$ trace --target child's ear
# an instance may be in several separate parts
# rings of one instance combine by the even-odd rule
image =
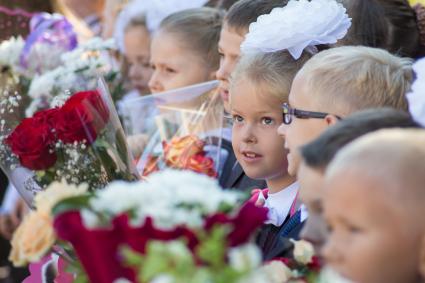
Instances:
[[[328,126],[331,126],[337,123],[340,120],[334,115],[328,114],[324,119]]]
[[[419,271],[423,279],[424,277],[425,279],[425,233],[422,237],[422,239],[421,244],[419,248],[420,248],[419,267]]]

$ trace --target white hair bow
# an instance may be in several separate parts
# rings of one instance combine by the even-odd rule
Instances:
[[[407,97],[409,105],[409,111],[414,119],[423,126],[425,127],[425,57],[416,62],[413,66],[413,68],[416,74],[416,79],[412,86],[412,91],[406,95]]]
[[[157,30],[162,20],[171,14],[187,9],[202,7],[208,0],[137,0],[133,0],[119,13],[115,26],[114,38],[116,39],[119,48],[121,52],[124,52],[124,37],[125,29],[132,19],[140,15],[145,15],[147,28],[149,32],[153,32]]]
[[[291,55],[296,59],[300,57],[304,49],[313,50],[317,50],[314,46],[322,44],[333,44],[345,36],[351,24],[351,20],[348,16],[345,8],[334,0],[291,0],[286,6],[273,9],[271,13],[258,17],[257,21],[253,23],[249,26],[249,31],[244,41],[241,46],[241,53],[268,52],[274,52],[284,50],[288,50]]]

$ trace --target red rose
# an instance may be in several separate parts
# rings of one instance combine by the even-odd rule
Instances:
[[[32,117],[39,120],[40,120],[41,123],[44,123],[48,125],[52,128],[54,127],[56,117],[59,110],[58,108],[52,108],[54,109],[50,109],[39,111]]]
[[[70,143],[86,141],[89,144],[93,143],[96,139],[98,134],[105,126],[109,118],[109,111],[98,91],[86,91],[77,93],[70,97],[60,109],[58,114],[56,115],[55,128],[59,139],[66,143]]]
[[[42,170],[47,169],[54,165],[56,161],[56,155],[53,150],[55,141],[52,129],[46,121],[48,120],[48,116],[43,114],[53,114],[53,111],[47,113],[41,113],[32,118],[27,118],[23,120],[7,138],[5,142],[11,149],[14,154],[18,156],[21,164],[31,170]]]

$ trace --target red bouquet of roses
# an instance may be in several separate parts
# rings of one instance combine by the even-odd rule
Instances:
[[[1,159],[1,165],[11,180],[27,201],[30,203],[35,192],[43,189],[52,182],[64,179],[73,184],[88,183],[92,188],[101,187],[116,179],[134,180],[137,175],[127,149],[126,140],[118,118],[108,94],[105,90],[100,87],[96,90],[92,90],[75,93],[66,100],[62,106],[37,112],[33,117],[23,119],[9,134],[1,136],[1,151],[11,151],[11,154],[1,154],[9,157]]]
[[[45,170],[53,166],[57,160],[56,147],[58,140],[66,144],[82,143],[90,145],[96,140],[97,136],[105,127],[109,119],[109,111],[98,92],[95,90],[76,93],[68,99],[62,107],[40,111],[36,113],[33,117],[24,119],[4,141],[11,149],[12,153],[18,157],[21,164],[25,167],[32,170]]]

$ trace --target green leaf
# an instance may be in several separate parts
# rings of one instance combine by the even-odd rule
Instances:
[[[221,268],[225,264],[225,260],[227,247],[227,243],[226,239],[227,233],[227,227],[223,226],[215,226],[209,234],[205,234],[201,236],[201,242],[199,246],[196,251],[197,255],[206,263],[210,265],[214,268]]]
[[[100,146],[95,149],[96,154],[101,161],[102,165],[103,166],[110,181],[115,180],[115,175],[117,168],[115,162],[111,156],[109,154],[107,150],[107,147]]]
[[[52,212],[53,215],[56,216],[65,212],[73,210],[80,210],[89,207],[89,202],[93,195],[89,194],[73,197],[68,198],[61,201],[53,207]]]
[[[136,267],[141,266],[143,262],[143,256],[132,250],[131,249],[131,248],[127,246],[122,248],[121,249],[121,253],[125,260],[126,265]]]
[[[129,164],[128,155],[128,150],[126,141],[125,136],[121,129],[117,130],[115,135],[116,139],[116,145],[119,156],[123,162],[128,168]]]

